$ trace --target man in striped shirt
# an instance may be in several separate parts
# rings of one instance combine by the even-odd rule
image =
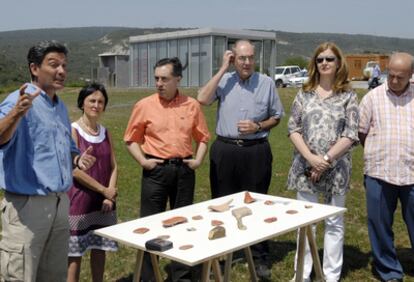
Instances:
[[[389,72],[387,82],[369,92],[362,100],[360,106],[360,113],[359,136],[361,143],[364,147],[364,178],[366,193],[368,220],[368,228],[375,268],[380,277],[385,281],[403,281],[403,270],[397,258],[394,243],[394,235],[392,229],[393,218],[399,198],[401,204],[403,217],[407,226],[412,247],[414,247],[414,86],[409,81],[414,70],[414,61],[412,55],[405,53],[394,53],[390,59],[388,67]]]

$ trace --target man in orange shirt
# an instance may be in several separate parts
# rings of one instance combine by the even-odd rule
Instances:
[[[207,151],[207,144],[210,137],[205,118],[199,103],[195,99],[180,94],[178,90],[179,83],[182,77],[182,64],[178,58],[166,58],[157,62],[154,68],[155,79],[158,92],[140,100],[135,105],[128,124],[124,137],[128,150],[133,157],[143,168],[141,192],[141,203],[140,216],[143,217],[166,211],[167,199],[171,209],[182,207],[193,203],[195,180],[195,171],[201,164]],[[154,277],[148,255],[144,260],[142,275],[143,281],[153,281]],[[193,158],[192,142],[193,138],[197,145]],[[173,280],[178,281],[178,271],[173,272]],[[173,264],[172,268],[178,265]]]

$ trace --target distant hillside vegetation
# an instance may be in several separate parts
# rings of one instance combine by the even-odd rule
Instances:
[[[26,57],[28,49],[35,43],[42,40],[57,40],[66,44],[70,51],[69,57],[70,61],[68,68],[69,74],[68,82],[79,82],[86,78],[90,78],[92,69],[98,65],[98,54],[109,51],[127,49],[129,36],[141,35],[146,34],[182,30],[182,28],[134,28],[112,27],[85,27],[83,28],[64,28],[25,30],[16,31],[0,32],[0,89],[9,85],[17,85],[29,79],[27,68]],[[343,49],[344,53],[389,53],[396,50],[409,52],[414,54],[414,39],[393,38],[363,35],[334,34],[320,33],[296,33],[277,31],[277,64],[282,64],[288,57],[301,56],[308,59],[317,45],[325,41],[332,41],[336,43]]]

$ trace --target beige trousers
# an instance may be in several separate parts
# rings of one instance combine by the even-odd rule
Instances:
[[[67,263],[69,230],[68,217],[69,201],[66,193],[51,193],[46,196],[33,196],[19,195],[5,192],[0,208],[1,212],[2,226],[2,239],[0,242],[0,281],[23,281],[27,282],[60,281],[64,282],[67,278]]]

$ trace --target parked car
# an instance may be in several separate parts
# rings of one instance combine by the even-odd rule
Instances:
[[[365,68],[363,70],[363,74],[364,78],[368,80],[370,78],[371,78],[374,67],[380,63],[376,61],[368,61],[366,64]]]
[[[309,79],[307,71],[302,71],[294,77],[289,79],[288,82],[288,86],[293,87],[300,87]]]
[[[275,83],[276,87],[286,87],[288,84],[290,78],[293,78],[301,72],[301,68],[298,66],[277,66],[275,69]]]

